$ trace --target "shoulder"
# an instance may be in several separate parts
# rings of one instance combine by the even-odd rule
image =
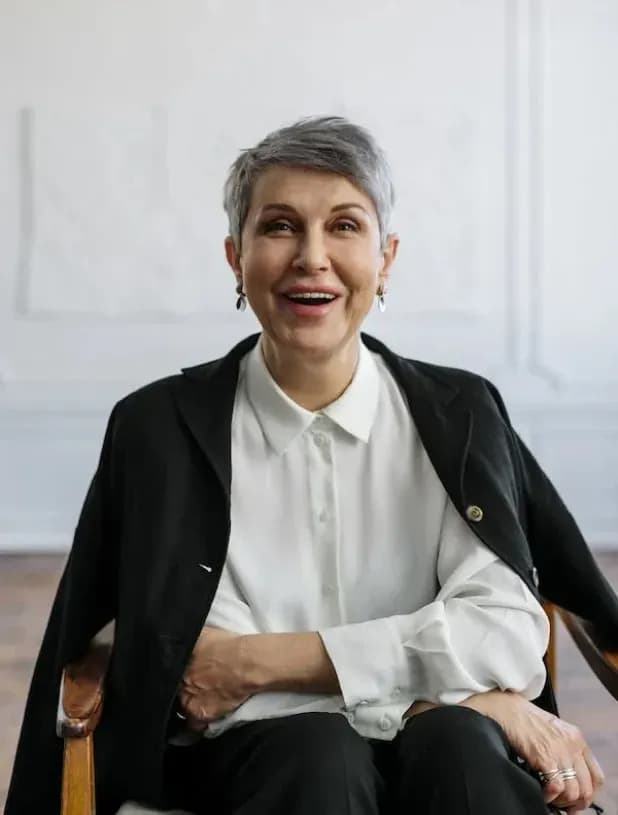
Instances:
[[[114,407],[113,412],[121,421],[133,417],[139,417],[149,413],[153,410],[158,410],[170,404],[172,393],[184,377],[180,373],[172,375],[147,383],[128,393],[119,400]]]
[[[178,399],[195,397],[204,406],[215,400],[230,396],[235,390],[240,362],[255,345],[260,336],[257,332],[244,338],[223,355],[200,364],[182,368],[180,372],[147,383],[122,397],[115,405],[111,413],[108,428],[120,431],[125,427],[137,431],[149,430],[155,433],[178,427]]]
[[[444,366],[422,361],[410,359],[406,361],[412,364],[427,377],[448,385],[457,389],[466,397],[472,400],[490,403],[499,409],[501,413],[507,413],[500,393],[496,385],[486,377],[478,373],[465,369]]]
[[[113,411],[120,417],[141,416],[150,412],[169,408],[173,403],[174,393],[186,387],[188,380],[198,379],[203,382],[207,382],[210,373],[214,372],[220,364],[223,358],[218,358],[192,367],[182,368],[180,372],[147,383],[128,393],[117,402]]]
[[[404,356],[398,354],[376,339],[364,334],[362,338],[369,349],[380,354],[397,378],[404,380],[402,384],[412,383],[421,387],[423,394],[431,398],[431,394],[448,393],[452,399],[457,396],[474,408],[484,406],[493,412],[498,413],[506,423],[511,424],[501,395],[495,384],[481,374],[462,368],[446,366]]]
[[[168,432],[178,426],[178,416],[176,395],[188,387],[188,379],[183,371],[144,384],[120,398],[113,407],[109,421],[109,426],[116,441],[130,437],[134,439],[157,435],[162,439],[166,437]],[[207,363],[199,368],[205,368],[211,363]]]

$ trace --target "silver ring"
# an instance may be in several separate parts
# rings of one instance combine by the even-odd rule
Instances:
[[[577,778],[577,773],[574,767],[569,767],[571,768],[566,768],[560,771],[560,777],[564,780],[572,780]]]
[[[538,776],[541,783],[546,784],[550,783],[552,780],[558,776],[561,776],[562,770],[558,768],[543,772],[539,772]]]

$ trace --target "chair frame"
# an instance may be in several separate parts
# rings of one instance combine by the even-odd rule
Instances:
[[[64,739],[64,754],[61,815],[95,815],[95,784],[93,734],[102,714],[105,678],[113,644],[94,643],[83,658],[67,667],[63,672],[57,729],[58,735]],[[557,684],[556,627],[557,619],[561,619],[590,667],[611,695],[618,701],[618,651],[610,651],[603,647],[602,639],[591,623],[555,605],[544,603],[544,608],[550,623],[550,638],[547,656],[547,667],[554,689]]]

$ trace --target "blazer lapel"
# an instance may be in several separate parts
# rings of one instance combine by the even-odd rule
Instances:
[[[422,369],[422,364],[398,356],[373,337],[363,334],[362,339],[369,349],[380,353],[405,394],[413,420],[422,442],[441,482],[457,507],[462,508],[464,499],[463,480],[473,426],[472,410],[461,404],[459,389],[451,383],[427,376]]]
[[[210,363],[183,369],[184,378],[179,381],[175,390],[176,403],[182,419],[215,472],[223,488],[229,505],[231,489],[231,424],[241,358],[252,349],[259,339],[259,333],[246,338],[234,347],[225,357]]]

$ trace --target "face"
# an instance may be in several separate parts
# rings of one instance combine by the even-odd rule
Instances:
[[[381,247],[377,214],[371,199],[345,178],[336,174],[273,166],[264,172],[255,183],[250,208],[243,228],[240,252],[229,237],[226,241],[226,255],[238,281],[242,282],[247,298],[261,325],[268,341],[274,343],[280,350],[322,356],[330,356],[355,341],[363,321],[373,304],[379,285],[386,286],[389,270],[396,254],[398,240],[390,235],[385,249]],[[300,287],[308,292],[327,292],[335,295],[335,299],[312,305],[292,302],[291,287]]]

